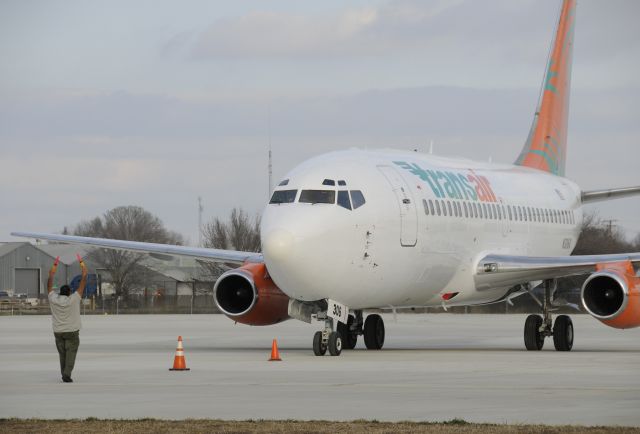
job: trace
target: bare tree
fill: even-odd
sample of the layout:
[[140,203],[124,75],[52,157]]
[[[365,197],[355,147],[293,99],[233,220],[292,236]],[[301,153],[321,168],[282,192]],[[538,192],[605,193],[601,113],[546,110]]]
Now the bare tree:
[[[78,223],[74,231],[75,235],[125,240],[183,245],[183,237],[177,233],[166,229],[160,219],[142,208],[137,206],[121,206],[108,211],[102,216]],[[145,276],[145,268],[140,266],[140,261],[144,258],[145,254],[124,251],[104,249],[95,249],[90,254],[90,259],[101,267],[108,270],[118,296],[127,296],[132,289],[144,285]]]
[[[224,221],[217,217],[204,225],[202,229],[202,237],[204,247],[229,250],[235,250],[253,252],[257,252],[261,251],[260,231],[260,217],[258,216],[252,219],[242,208],[234,208],[230,213],[228,221]],[[217,278],[228,266],[213,263],[201,262],[203,270],[203,274],[210,278]]]
[[605,225],[603,219],[602,221],[594,211],[590,213],[586,213],[583,219],[580,236],[572,255],[602,254],[625,253],[633,251],[633,245],[626,240],[624,232],[610,225]]

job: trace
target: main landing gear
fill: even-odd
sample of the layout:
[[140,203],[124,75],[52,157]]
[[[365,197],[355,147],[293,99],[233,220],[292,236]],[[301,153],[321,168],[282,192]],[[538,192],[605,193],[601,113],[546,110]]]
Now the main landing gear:
[[524,340],[526,349],[530,351],[537,351],[542,349],[546,337],[553,337],[554,346],[557,351],[571,351],[573,344],[574,333],[572,321],[568,315],[559,315],[553,324],[551,312],[551,295],[555,288],[556,280],[545,280],[544,299],[542,304],[543,316],[535,314],[529,315],[525,321],[524,334]]
[[383,347],[385,336],[385,331],[384,322],[381,316],[377,314],[372,314],[367,316],[366,321],[363,321],[363,314],[361,310],[356,310],[354,313],[349,315],[347,325],[326,316],[326,312],[317,314],[317,319],[324,320],[325,325],[324,330],[315,332],[313,339],[313,351],[316,356],[320,356],[325,355],[328,349],[331,356],[339,356],[343,349],[354,349],[359,335],[364,335],[364,339],[366,348],[372,350],[378,350]]

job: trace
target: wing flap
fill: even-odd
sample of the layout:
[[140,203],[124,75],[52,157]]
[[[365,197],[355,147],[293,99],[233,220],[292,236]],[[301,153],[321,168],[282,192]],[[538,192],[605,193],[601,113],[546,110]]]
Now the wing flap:
[[51,234],[27,232],[12,232],[13,236],[60,242],[70,244],[87,245],[95,247],[120,250],[130,251],[160,256],[166,255],[173,256],[181,256],[192,257],[203,261],[242,264],[246,262],[263,262],[261,253],[182,246],[131,241],[98,238]]
[[491,254],[484,257],[478,262],[474,278],[477,290],[488,289],[498,287],[507,287],[535,280],[541,280],[590,273],[596,270],[596,265],[623,261],[640,262],[640,253],[630,253],[626,254],[590,255],[555,257],[534,257]]

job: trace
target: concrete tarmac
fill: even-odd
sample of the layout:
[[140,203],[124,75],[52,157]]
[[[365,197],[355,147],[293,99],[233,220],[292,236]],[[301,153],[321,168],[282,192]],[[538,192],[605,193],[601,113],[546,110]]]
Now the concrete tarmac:
[[[343,352],[340,357],[314,357],[311,348],[313,332],[320,328],[320,323],[310,325],[293,320],[271,327],[252,327],[236,324],[221,315],[148,315],[84,316],[81,343],[71,385],[60,381],[58,359],[48,316],[0,317],[0,418],[142,418],[299,419],[352,420],[356,419],[440,421],[456,418],[477,422],[640,426],[640,329],[622,331],[611,329],[586,315],[573,315],[576,337],[573,352],[556,352],[549,338],[542,352],[526,352],[522,336],[525,315],[404,315],[384,315],[387,332],[384,350],[368,352],[360,339],[355,350]],[[178,335],[183,335],[188,372],[170,372]],[[282,362],[267,362],[273,337],[278,339]]]

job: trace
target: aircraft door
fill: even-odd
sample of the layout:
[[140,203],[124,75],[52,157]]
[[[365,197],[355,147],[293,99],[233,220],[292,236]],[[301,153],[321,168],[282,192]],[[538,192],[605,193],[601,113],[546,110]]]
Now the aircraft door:
[[393,167],[381,165],[377,167],[382,173],[389,183],[396,197],[399,207],[401,231],[400,242],[402,246],[409,247],[415,246],[417,242],[417,230],[418,226],[416,205],[411,191],[408,185],[398,172]]
[[500,208],[501,214],[501,220],[500,224],[501,224],[502,233],[503,237],[508,237],[510,230],[511,230],[510,225],[510,220],[508,214],[508,210],[507,206],[502,204],[503,203],[499,203],[496,205]]

